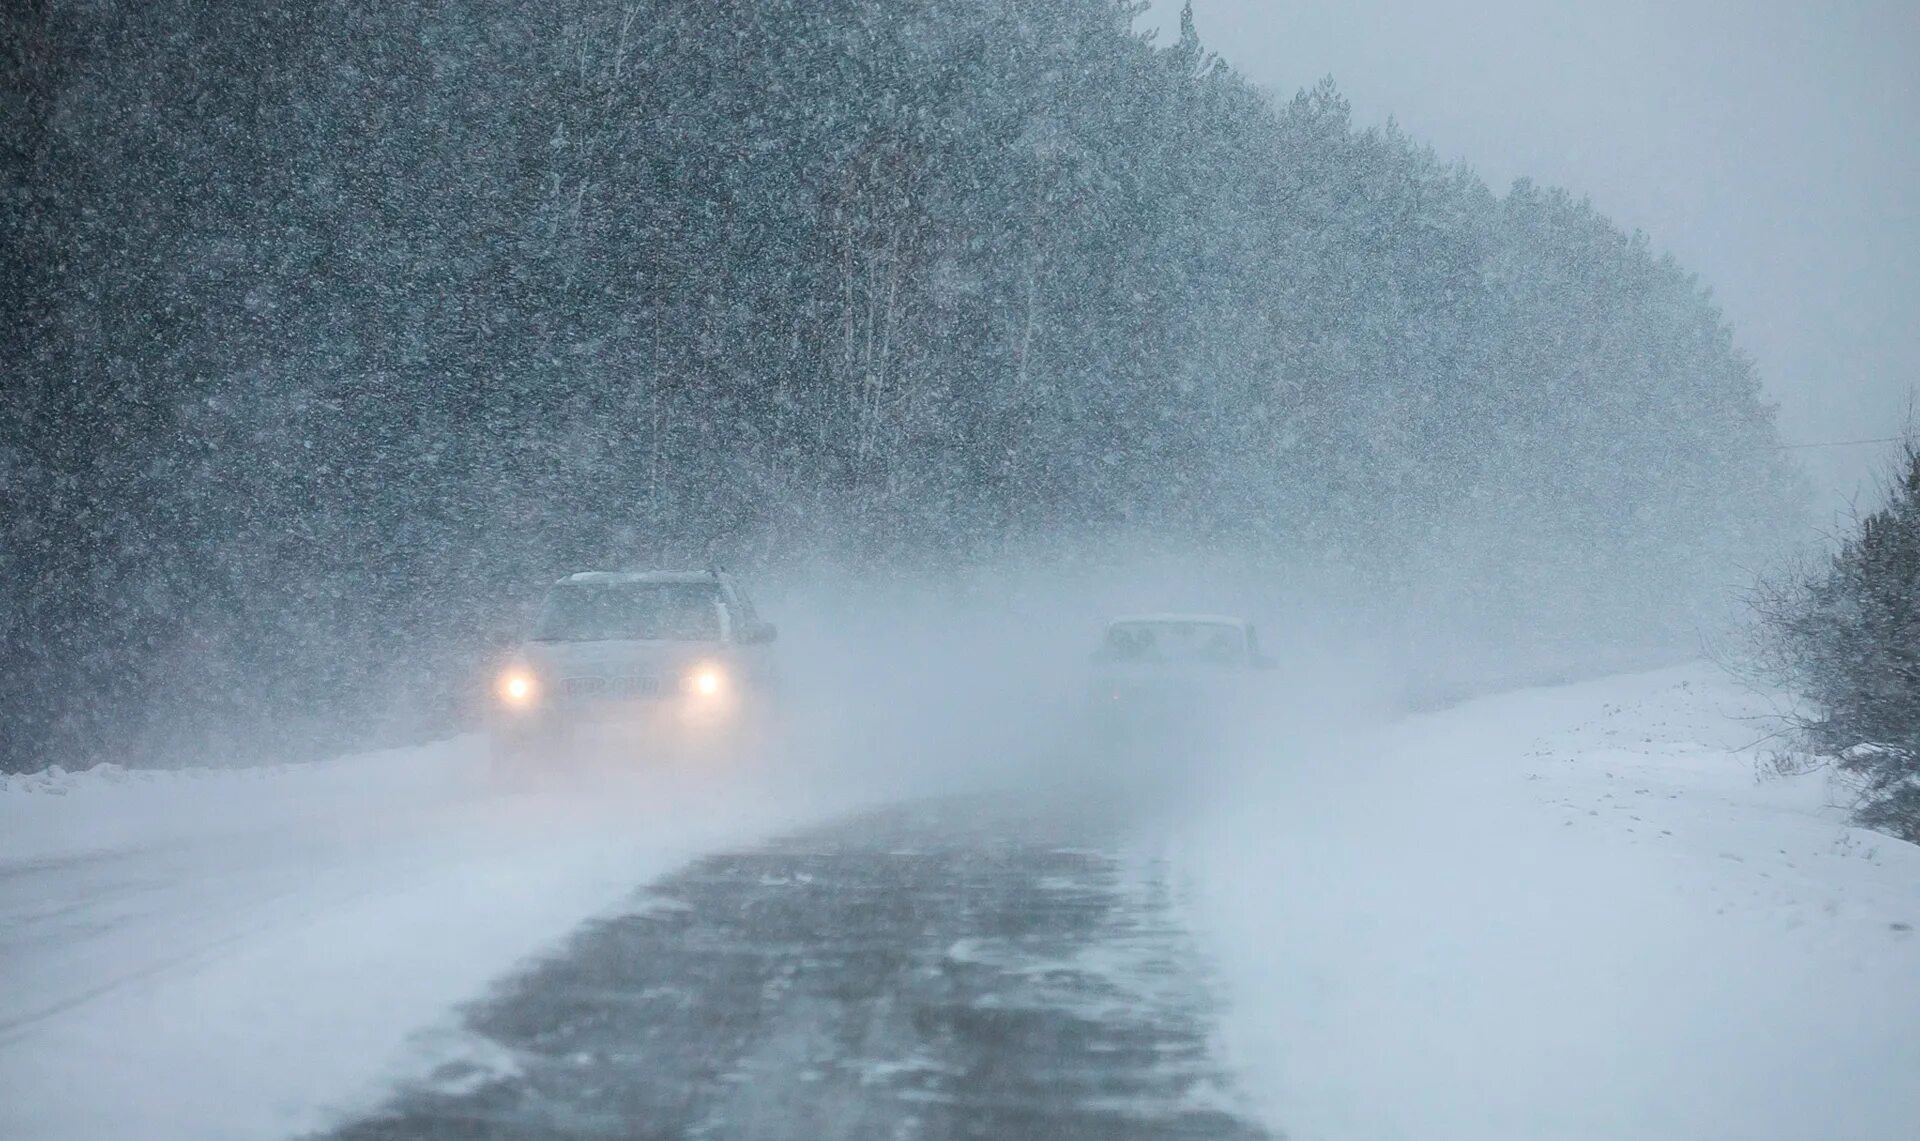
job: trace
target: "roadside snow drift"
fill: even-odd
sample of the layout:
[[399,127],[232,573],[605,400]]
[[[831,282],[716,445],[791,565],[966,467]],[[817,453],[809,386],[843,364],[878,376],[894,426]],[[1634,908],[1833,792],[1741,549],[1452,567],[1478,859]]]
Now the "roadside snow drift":
[[1182,860],[1195,886],[1195,922],[1224,979],[1227,1045],[1251,1093],[1293,1141],[1423,1138],[1912,1138],[1920,1110],[1920,848],[1845,826],[1823,776],[1760,779],[1765,706],[1702,666],[1488,698],[1370,732],[1302,722],[1272,744],[1246,750],[1242,778],[1189,836]]

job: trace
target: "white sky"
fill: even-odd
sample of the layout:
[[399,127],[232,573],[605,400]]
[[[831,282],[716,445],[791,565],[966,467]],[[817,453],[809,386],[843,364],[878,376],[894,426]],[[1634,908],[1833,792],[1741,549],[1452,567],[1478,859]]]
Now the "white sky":
[[[1920,0],[1614,0],[1606,4],[1510,0],[1193,0],[1201,40],[1254,82],[1285,95],[1330,73],[1365,126],[1393,118],[1445,157],[1465,159],[1498,191],[1522,174],[1586,195],[1617,224],[1642,229],[1712,287],[1742,346],[1756,358],[1790,443],[1895,435],[1920,374]],[[1799,451],[1820,490],[1843,498],[1867,487],[1892,450],[1884,445]],[[1145,19],[1169,43],[1177,24],[1179,0],[1159,0]]]

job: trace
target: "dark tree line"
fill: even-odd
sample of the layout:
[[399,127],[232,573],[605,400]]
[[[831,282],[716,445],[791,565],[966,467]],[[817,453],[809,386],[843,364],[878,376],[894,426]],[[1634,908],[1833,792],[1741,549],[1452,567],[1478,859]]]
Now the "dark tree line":
[[755,566],[803,556],[899,567],[975,563],[1061,535],[1128,535],[1272,566],[1331,566],[1384,595],[1421,596],[1445,569],[1492,626],[1511,631],[1682,630],[1766,540],[1790,488],[1753,369],[1692,277],[1567,194],[1522,183],[1502,196],[1392,130],[1358,130],[1328,83],[1275,103],[1207,54],[1188,29],[1169,46],[1134,35],[1130,0],[469,0],[20,0],[5,9],[5,402],[0,408],[0,764],[17,767],[157,750],[387,733],[443,703],[531,584],[581,565],[717,556]]

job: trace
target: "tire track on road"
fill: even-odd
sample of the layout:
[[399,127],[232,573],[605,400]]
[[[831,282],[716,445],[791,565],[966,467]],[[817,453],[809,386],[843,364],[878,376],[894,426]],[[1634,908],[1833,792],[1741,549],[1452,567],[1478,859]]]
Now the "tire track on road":
[[966,1138],[1250,1140],[1268,1135],[1247,1119],[1211,1050],[1212,1009],[1201,970],[1174,915],[1165,868],[1128,858],[1124,823],[1109,813],[977,802],[931,804],[879,813],[763,848],[708,857],[652,889],[632,913],[599,921],[466,1013],[464,1055],[397,1093],[385,1108],[330,1135],[330,1141],[574,1141],[587,1138]]

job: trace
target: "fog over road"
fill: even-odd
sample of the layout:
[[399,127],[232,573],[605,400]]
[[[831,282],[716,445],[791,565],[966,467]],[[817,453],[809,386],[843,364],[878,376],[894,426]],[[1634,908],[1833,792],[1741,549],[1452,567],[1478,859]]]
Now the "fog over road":
[[1079,804],[970,798],[885,810],[760,847],[714,855],[634,896],[628,908],[585,926],[555,954],[512,978],[464,1013],[468,1055],[402,1091],[377,1113],[328,1135],[334,1141],[476,1138],[728,1137],[733,1138],[1255,1138],[1269,1135],[1244,1119],[1210,1048],[1211,1000],[1149,827],[1115,798]]

